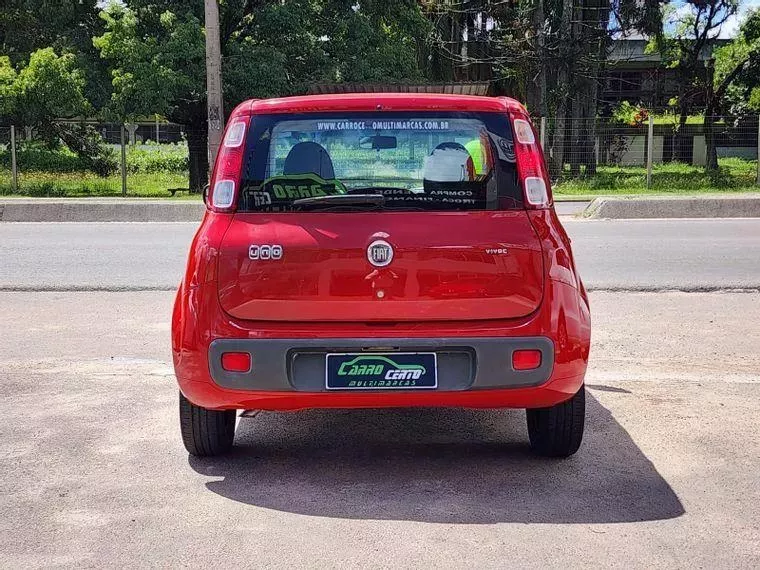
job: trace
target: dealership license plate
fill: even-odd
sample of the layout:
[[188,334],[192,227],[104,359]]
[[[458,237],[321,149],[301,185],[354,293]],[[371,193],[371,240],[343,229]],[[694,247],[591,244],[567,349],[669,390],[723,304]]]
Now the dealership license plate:
[[390,390],[417,389],[437,389],[437,361],[435,353],[341,353],[339,354],[328,354],[326,358],[326,388],[337,390],[369,390],[373,389]]

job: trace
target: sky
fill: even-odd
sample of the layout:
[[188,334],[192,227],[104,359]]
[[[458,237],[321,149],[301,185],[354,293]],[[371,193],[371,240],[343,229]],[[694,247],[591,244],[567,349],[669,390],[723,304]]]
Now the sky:
[[740,24],[749,9],[760,8],[760,0],[740,0],[739,10],[737,14],[733,16],[724,24],[719,37],[724,38],[732,38],[736,36]]
[[[739,28],[748,11],[752,9],[760,8],[760,0],[739,0],[739,8],[736,14],[730,17],[722,27],[718,37],[728,39],[736,37]],[[688,5],[681,0],[674,0],[671,5],[675,10],[666,23],[665,26],[667,31],[669,25],[673,25],[678,19],[679,14],[688,12],[690,9]]]

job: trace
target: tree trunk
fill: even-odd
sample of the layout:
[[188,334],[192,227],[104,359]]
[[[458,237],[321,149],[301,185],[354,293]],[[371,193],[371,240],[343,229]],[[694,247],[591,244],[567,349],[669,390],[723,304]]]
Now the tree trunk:
[[714,133],[714,126],[715,116],[717,112],[717,103],[714,91],[714,66],[715,60],[711,57],[706,63],[707,78],[706,79],[706,105],[703,126],[706,148],[706,163],[705,168],[707,173],[718,171],[717,151]]
[[544,0],[535,0],[535,4],[532,15],[531,20],[532,27],[535,31],[536,35],[535,42],[535,59],[538,63],[531,68],[531,75],[528,79],[526,87],[526,103],[530,112],[535,116],[548,117],[548,108],[546,98],[547,83],[546,74],[546,64],[544,26],[545,21],[544,4]]
[[[585,60],[583,55],[579,54],[574,57],[573,67],[574,73],[569,77],[571,98],[570,105],[570,116],[568,128],[570,135],[569,155],[568,159],[571,177],[576,178],[580,177],[581,171],[581,164],[584,152],[584,137],[582,128],[589,88],[589,62]],[[582,3],[577,3],[573,10],[571,30],[569,39],[570,45],[586,46],[588,34],[588,28]]]
[[186,134],[188,143],[189,157],[189,187],[191,193],[200,193],[208,182],[209,161],[208,158],[208,137],[207,124],[203,122],[190,124],[186,126]]
[[[551,168],[553,177],[557,178],[561,176],[565,162],[564,158],[567,110],[570,92],[570,75],[569,64],[566,60],[560,63],[557,78],[556,90],[557,94],[556,121],[552,139],[552,153]],[[559,33],[560,41],[567,44],[571,43],[573,7],[573,0],[562,0],[562,13]]]
[[606,62],[609,37],[608,28],[609,23],[610,3],[606,0],[597,0],[595,5],[590,6],[588,20],[595,26],[594,31],[596,35],[596,57],[592,62],[590,77],[592,78],[589,87],[589,97],[586,112],[586,126],[584,130],[585,140],[585,152],[586,176],[594,176],[597,171],[597,162],[596,149],[597,143],[596,120],[598,109],[599,89]]

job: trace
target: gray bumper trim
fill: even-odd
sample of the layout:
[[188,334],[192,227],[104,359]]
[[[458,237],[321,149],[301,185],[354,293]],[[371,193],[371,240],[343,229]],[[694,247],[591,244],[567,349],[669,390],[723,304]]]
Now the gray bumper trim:
[[[447,391],[531,387],[541,385],[549,379],[554,365],[554,344],[548,337],[448,337],[440,338],[280,339],[219,339],[212,342],[209,349],[209,367],[212,378],[221,387],[240,390],[326,392],[324,372],[325,353],[334,352],[402,352],[431,351],[438,353],[438,391]],[[249,352],[252,356],[252,369],[244,374],[224,371],[221,365],[221,353],[234,351]],[[542,362],[539,368],[526,371],[512,370],[512,352],[518,349],[534,349],[542,351]]]

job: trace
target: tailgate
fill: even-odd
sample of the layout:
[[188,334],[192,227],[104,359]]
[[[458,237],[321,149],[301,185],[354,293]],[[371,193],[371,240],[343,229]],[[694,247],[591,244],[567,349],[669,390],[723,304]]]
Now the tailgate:
[[507,211],[326,213],[322,212],[236,214],[221,246],[218,271],[220,304],[227,313],[239,319],[278,321],[412,321],[498,319],[523,317],[536,310],[542,301],[543,267],[540,243],[524,209]]

